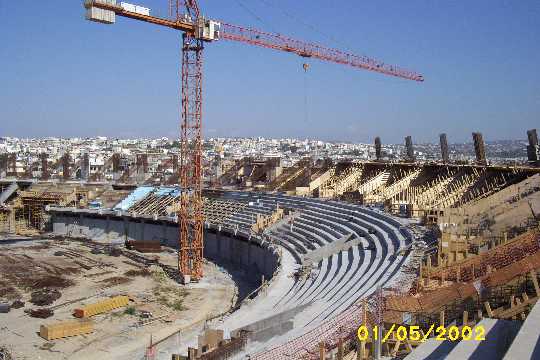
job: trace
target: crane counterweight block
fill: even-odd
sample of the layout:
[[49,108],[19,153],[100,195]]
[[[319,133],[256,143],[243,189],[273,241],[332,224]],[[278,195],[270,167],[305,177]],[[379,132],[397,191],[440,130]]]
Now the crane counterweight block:
[[[116,6],[116,0],[85,0],[84,5],[86,9],[86,19],[88,20],[105,24],[114,24],[116,20],[116,13],[114,9],[118,10],[122,8]],[[110,8],[103,8],[99,7],[99,5]]]

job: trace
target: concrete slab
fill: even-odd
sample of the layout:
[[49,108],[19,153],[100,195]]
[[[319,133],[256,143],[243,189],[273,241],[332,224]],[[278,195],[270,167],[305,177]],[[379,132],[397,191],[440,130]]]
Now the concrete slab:
[[505,355],[504,360],[524,359],[540,359],[540,303],[537,302],[523,324],[520,330]]
[[485,318],[476,326],[483,326],[485,330],[485,340],[483,341],[473,339],[468,341],[462,341],[450,352],[450,358],[455,359],[483,359],[487,360],[496,359],[501,359],[512,342],[521,326],[521,322]]
[[[453,342],[447,340],[442,342],[432,338],[419,346],[410,354],[404,359],[409,360],[415,360],[426,359],[430,360],[449,359],[483,359],[487,360],[496,359],[502,359],[508,347],[514,338],[521,325],[519,321],[511,321],[485,318],[476,326],[483,326],[485,330],[485,341],[472,339],[467,341]],[[513,357],[510,359],[523,359],[520,357]]]
[[331,243],[329,243],[310,252],[303,257],[302,264],[315,264],[319,262],[324,258],[330,257],[334,254],[336,254],[342,251],[346,251],[350,248],[359,244],[360,242],[360,238],[354,238],[354,233],[350,233],[343,236],[337,240]]
[[449,341],[439,341],[434,338],[430,338],[411,352],[410,354],[405,357],[405,360],[420,360],[424,359],[435,360],[439,360],[446,359],[449,353],[453,350],[457,343]]

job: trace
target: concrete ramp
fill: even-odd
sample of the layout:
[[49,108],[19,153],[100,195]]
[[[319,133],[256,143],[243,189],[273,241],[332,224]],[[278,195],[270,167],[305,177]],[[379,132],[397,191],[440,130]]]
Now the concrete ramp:
[[9,197],[19,189],[16,181],[13,181],[0,195],[0,204],[3,204],[7,199],[8,201]]
[[312,304],[307,303],[279,313],[234,330],[231,332],[231,336],[235,336],[242,330],[247,330],[249,333],[248,337],[251,341],[264,342],[275,336],[281,335],[293,329],[294,321],[293,323],[294,316]]
[[[452,359],[472,359],[483,360],[502,359],[520,328],[522,322],[485,318],[476,326],[483,326],[485,330],[485,341],[474,340],[474,331],[472,340],[456,342],[446,341],[438,341],[433,337],[418,347],[404,359],[409,360],[419,360],[423,359],[427,360]],[[527,359],[529,358],[512,357],[508,359]]]
[[429,338],[428,340],[413,350],[410,354],[405,357],[405,360],[424,360],[422,359],[431,360],[439,360],[446,359],[450,353],[458,343],[449,341],[439,341],[434,338]]
[[478,341],[473,339],[469,341],[461,341],[450,353],[450,359],[482,359],[486,360],[497,359],[502,359],[521,326],[521,321],[511,321],[485,318],[477,326],[484,326],[485,330],[485,336],[486,340],[482,341]]
[[357,237],[352,233],[343,236],[339,239],[316,249],[310,252],[302,257],[302,264],[304,265],[315,264],[326,258],[330,257],[334,254],[336,254],[342,251],[346,251],[350,248],[357,245],[361,242],[361,239]]
[[540,302],[537,302],[523,324],[520,330],[505,355],[504,360],[511,360],[518,359],[522,360],[535,359],[540,359]]

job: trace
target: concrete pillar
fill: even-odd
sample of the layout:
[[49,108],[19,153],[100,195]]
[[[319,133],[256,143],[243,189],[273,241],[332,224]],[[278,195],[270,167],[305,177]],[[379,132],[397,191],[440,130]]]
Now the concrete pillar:
[[7,156],[8,158],[7,154],[0,154],[0,178],[8,177],[7,176],[8,168],[7,164],[8,164]]
[[15,153],[11,153],[7,155],[7,176],[17,177],[17,154]]
[[476,157],[476,162],[479,164],[485,164],[487,163],[485,151],[485,147],[483,139],[482,134],[478,132],[473,132],[475,133],[472,133],[475,151]]
[[136,154],[136,167],[137,181],[142,183],[145,179],[148,171],[148,158],[147,154]]
[[41,161],[41,178],[42,180],[46,180],[49,179],[50,175],[49,176],[48,161],[48,155],[47,153],[43,153],[40,155]]
[[176,154],[174,154],[172,158],[172,162],[173,172],[175,174],[177,173],[179,168],[178,155]]
[[112,156],[112,163],[113,179],[114,181],[118,181],[119,180],[121,176],[120,167],[120,154],[118,153],[114,153]]
[[535,164],[540,160],[538,138],[536,129],[531,129],[527,131],[527,135],[529,143],[527,147],[527,151],[528,159],[529,162]]
[[376,159],[377,161],[381,160],[382,156],[382,149],[381,140],[379,136],[375,137],[375,153]]
[[70,169],[71,158],[69,154],[70,153],[67,153],[63,155],[61,163],[62,163],[62,176],[64,181],[69,180],[71,177],[71,167]]
[[383,331],[383,327],[382,323],[377,325],[377,339],[372,343],[374,346],[374,359],[378,360],[381,358],[382,354],[382,343]]
[[445,133],[441,133],[443,134],[440,134],[440,139],[441,155],[443,163],[448,163],[449,161],[449,152],[448,148],[447,137]]
[[81,167],[81,179],[84,180],[89,181],[90,171],[89,154],[87,153],[86,152],[83,156]]
[[111,241],[110,236],[110,229],[111,221],[110,216],[107,215],[105,219],[105,227],[104,232],[105,232],[104,236],[106,240],[109,243]]
[[412,138],[411,136],[406,136],[408,137],[405,137],[406,158],[407,161],[414,161],[414,152]]

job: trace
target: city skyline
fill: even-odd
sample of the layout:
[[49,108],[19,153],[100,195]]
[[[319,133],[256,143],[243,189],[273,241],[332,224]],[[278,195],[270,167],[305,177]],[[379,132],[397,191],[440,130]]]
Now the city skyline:
[[[538,2],[528,1],[510,4],[506,1],[444,4],[433,4],[421,1],[398,4],[387,1],[369,4],[348,1],[335,6],[322,2],[297,1],[293,4],[276,1],[258,1],[242,7],[239,2],[223,3],[204,1],[200,5],[209,16],[217,15],[230,22],[281,33],[381,59],[422,73],[427,81],[420,84],[311,60],[307,75],[302,68],[304,59],[281,53],[221,41],[206,48],[203,123],[205,136],[254,137],[293,137],[369,143],[377,135],[389,143],[399,143],[408,134],[419,143],[436,140],[440,132],[447,133],[450,142],[470,142],[470,132],[481,131],[486,139],[524,139],[524,130],[535,127],[540,114],[540,78],[535,66],[540,60],[540,50],[534,44],[540,33],[536,23],[540,9]],[[1,28],[7,39],[1,52],[0,65],[7,70],[0,75],[0,99],[2,123],[0,134],[7,136],[96,136],[121,137],[160,136],[177,137],[179,132],[179,33],[158,29],[121,19],[113,26],[102,26],[84,21],[82,3],[54,0],[48,6],[57,10],[55,17],[45,16],[27,0],[0,6]],[[165,1],[140,1],[155,13],[163,12]],[[40,42],[33,41],[36,30],[40,31]],[[327,26],[321,30],[320,21],[323,17]],[[302,20],[294,21],[283,12]],[[423,19],[411,24],[413,18]]]

